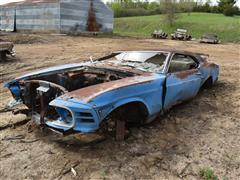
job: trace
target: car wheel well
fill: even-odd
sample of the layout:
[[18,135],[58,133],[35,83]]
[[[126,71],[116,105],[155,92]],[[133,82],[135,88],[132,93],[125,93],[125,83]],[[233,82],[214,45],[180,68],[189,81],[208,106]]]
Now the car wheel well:
[[211,88],[213,85],[213,79],[211,75],[204,83],[202,86],[204,88]]
[[131,102],[120,106],[115,109],[110,113],[110,117],[119,117],[119,114],[121,114],[121,116],[126,122],[137,123],[144,123],[146,120],[149,114],[148,110],[145,104],[141,102]]

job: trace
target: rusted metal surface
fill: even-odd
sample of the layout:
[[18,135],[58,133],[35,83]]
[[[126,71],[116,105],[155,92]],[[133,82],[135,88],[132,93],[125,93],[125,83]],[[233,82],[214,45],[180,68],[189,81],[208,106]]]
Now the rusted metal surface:
[[192,70],[188,70],[176,73],[176,77],[180,79],[184,79],[193,74],[198,72],[198,70],[196,69],[190,69]]
[[139,84],[147,83],[151,82],[154,78],[154,76],[150,74],[148,74],[148,76],[133,77],[125,78],[120,80],[112,81],[96,85],[91,86],[81,89],[77,90],[67,93],[62,96],[63,99],[74,98],[75,98],[87,103],[89,102],[98,96],[106,92],[114,90],[118,90],[119,88],[123,88],[129,86],[133,86]]
[[40,93],[40,109],[41,107],[40,116],[40,124],[43,125],[45,124],[45,118],[44,120],[46,113],[47,109],[49,101],[50,100],[45,99],[47,98],[44,93]]
[[[19,84],[22,87],[23,91],[22,97],[23,95],[25,105],[33,112],[38,112],[40,115],[40,124],[44,125],[45,123],[45,117],[51,118],[52,116],[53,118],[56,113],[52,110],[54,109],[49,108],[49,104],[55,97],[65,93],[68,92],[65,88],[61,86],[47,81],[39,80],[29,80],[25,81],[20,81]],[[46,91],[43,91],[45,87]]]
[[93,5],[93,0],[90,1],[90,6],[88,14],[87,27],[87,31],[94,32],[95,32],[99,31],[99,27],[97,21],[95,11]]
[[105,64],[104,66],[100,64],[97,64],[97,66],[96,65],[92,65],[92,67],[96,67],[94,66],[101,68],[112,69],[112,70],[119,71],[119,70],[123,72],[133,73],[133,75],[145,75],[147,76],[151,73],[147,72],[144,72],[138,69],[136,69],[126,66],[116,66],[118,65],[111,63],[113,64]]
[[213,63],[206,62],[202,65],[205,67],[212,68],[216,68],[217,66],[217,65]]
[[40,85],[41,83],[44,84],[48,84],[50,87],[58,89],[64,93],[67,93],[68,92],[67,89],[66,89],[63,87],[59,85],[48,81],[40,80],[27,80],[25,81],[20,81],[20,85],[30,84],[28,83],[32,84],[36,84]]

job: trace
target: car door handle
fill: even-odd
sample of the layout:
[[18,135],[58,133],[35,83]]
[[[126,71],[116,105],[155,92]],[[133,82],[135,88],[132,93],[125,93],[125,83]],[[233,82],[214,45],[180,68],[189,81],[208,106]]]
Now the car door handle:
[[203,75],[199,72],[197,73],[195,74],[197,75]]

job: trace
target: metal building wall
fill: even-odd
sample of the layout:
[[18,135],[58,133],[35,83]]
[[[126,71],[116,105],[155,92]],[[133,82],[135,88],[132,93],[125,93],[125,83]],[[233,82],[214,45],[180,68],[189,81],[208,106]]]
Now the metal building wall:
[[86,27],[88,14],[88,10],[90,6],[90,0],[69,0],[71,1],[61,2],[60,5],[60,21],[61,31],[63,32],[82,31],[86,31]]
[[7,31],[14,31],[15,27],[15,12],[16,12],[14,7],[10,7],[2,8],[1,6],[0,10],[1,22],[0,30]]
[[[91,1],[89,0],[63,0],[60,4],[60,15],[61,23],[60,21],[61,31],[64,32],[87,32],[88,16]],[[95,12],[97,23],[98,25],[99,23],[99,31],[102,32],[112,32],[113,30],[113,14],[112,10],[107,7],[101,0],[93,0],[93,7]]]
[[[38,3],[38,0],[33,0],[33,3],[29,3],[30,0],[20,4],[12,4],[9,6],[1,6],[0,9],[1,20],[0,25],[0,30],[6,30],[10,31],[17,30],[50,31],[65,32],[70,32],[74,31],[81,32],[86,32],[88,28],[88,18],[91,0],[47,0],[43,3],[44,2]],[[101,32],[112,32],[113,28],[113,12],[100,0],[92,0],[94,12],[96,17],[96,22],[99,28],[97,29]]]
[[113,30],[113,20],[114,14],[113,16],[113,11],[108,7],[100,0],[93,0],[94,8],[96,12],[96,17],[97,23],[101,25],[100,30],[100,31],[105,32],[112,32]]
[[50,31],[60,31],[60,8],[59,3],[45,3],[43,4],[23,5],[16,7],[16,29],[19,30],[32,30],[39,31],[37,30]]

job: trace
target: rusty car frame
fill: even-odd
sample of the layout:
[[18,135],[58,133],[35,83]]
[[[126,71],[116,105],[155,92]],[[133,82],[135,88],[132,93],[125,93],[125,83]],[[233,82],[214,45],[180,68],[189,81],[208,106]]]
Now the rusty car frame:
[[188,41],[192,39],[192,36],[188,33],[186,29],[178,29],[173,33],[171,35],[171,39],[174,40],[179,40]]
[[157,30],[153,30],[155,31],[151,34],[152,38],[157,39],[167,39],[168,35],[167,33],[166,33],[161,29]]
[[215,34],[211,33],[207,33],[203,35],[202,36],[200,40],[200,43],[217,44],[220,43],[219,37]]
[[0,62],[6,60],[6,57],[7,55],[11,55],[13,58],[15,55],[14,46],[12,42],[8,42],[1,39],[0,40]]
[[16,105],[20,103],[24,104],[26,108],[18,110],[18,112],[31,116],[32,120],[41,126],[49,128],[55,131],[67,134],[75,132],[86,133],[97,131],[110,122],[112,121],[113,131],[117,140],[123,140],[126,136],[126,125],[130,123],[136,123],[145,124],[152,121],[162,112],[164,112],[174,105],[196,96],[202,86],[211,86],[217,81],[219,74],[219,66],[208,61],[208,55],[174,50],[158,50],[156,51],[131,51],[115,52],[109,55],[96,59],[76,64],[68,64],[37,71],[17,78],[5,84],[5,85],[11,92],[14,98],[9,104],[12,108]]

